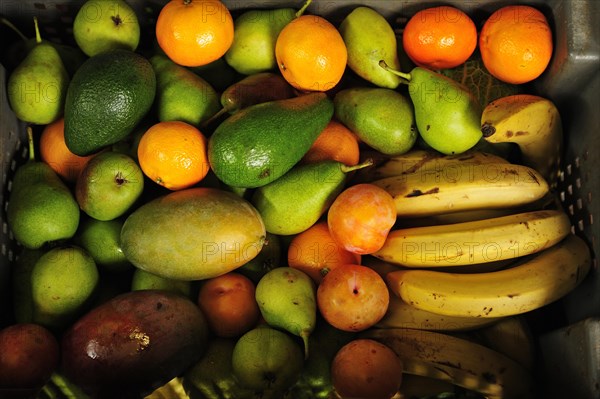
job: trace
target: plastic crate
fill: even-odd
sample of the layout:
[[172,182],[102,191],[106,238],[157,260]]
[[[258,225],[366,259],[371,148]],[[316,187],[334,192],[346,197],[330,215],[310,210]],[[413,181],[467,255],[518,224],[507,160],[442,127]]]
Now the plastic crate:
[[[600,31],[600,0],[531,0],[526,2],[546,13],[554,32],[555,49],[549,69],[532,85],[532,91],[553,100],[560,110],[566,136],[565,151],[557,196],[570,216],[574,232],[586,239],[595,254],[600,252],[600,157],[598,129],[600,125]],[[530,315],[538,344],[538,375],[540,398],[600,398],[600,352],[598,348],[600,325],[600,280],[597,258],[594,254],[593,269],[584,282],[573,292],[561,300]],[[16,119],[7,102],[5,84],[7,78],[5,68],[0,65],[0,165],[2,169],[2,187],[0,194],[0,327],[8,320],[9,264],[18,254],[18,248],[6,224],[6,205],[14,172],[27,156],[25,125]],[[9,19],[29,36],[33,36],[32,17],[38,16],[43,35],[46,39],[73,44],[71,27],[74,15],[84,1],[5,0],[0,3],[0,15]],[[350,1],[314,0],[306,12],[321,15],[337,25],[348,12],[358,5],[367,5],[379,11],[394,25],[423,8],[441,4],[435,1],[403,0],[399,1],[377,0]],[[467,12],[476,21],[481,21],[502,5],[521,3],[496,0],[448,0],[444,4],[453,4]],[[233,1],[223,0],[233,13],[250,8],[300,7],[304,1]],[[159,10],[166,1],[151,1],[128,0],[135,10],[142,25],[151,26]],[[2,54],[10,40],[6,30],[2,30]]]

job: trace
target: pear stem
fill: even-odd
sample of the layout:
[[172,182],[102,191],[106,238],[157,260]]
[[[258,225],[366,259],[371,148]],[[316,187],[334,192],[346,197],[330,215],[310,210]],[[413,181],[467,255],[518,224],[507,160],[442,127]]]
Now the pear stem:
[[396,75],[400,77],[409,82],[410,82],[412,76],[408,73],[404,73],[400,71],[395,70],[388,66],[386,62],[384,60],[380,60],[378,65],[387,71]]
[[312,0],[307,0],[303,6],[295,13],[296,18],[297,18],[303,15],[303,14],[307,8],[312,2]]
[[14,24],[5,18],[1,17],[3,18],[0,18],[0,23],[1,23],[8,27],[16,33],[23,41],[27,41],[28,39]]
[[364,161],[356,165],[350,166],[342,164],[341,166],[341,170],[343,173],[347,173],[367,167],[371,166],[375,163],[374,162],[372,158],[369,158]]
[[227,112],[231,111],[230,110],[229,108],[223,107],[212,116],[203,122],[202,123],[200,127],[205,128],[210,125],[213,121],[217,119]]
[[309,355],[309,337],[311,332],[308,330],[303,330],[300,334],[304,344],[304,352],[305,360],[308,359]]
[[34,145],[33,132],[31,126],[27,126],[27,134],[29,150],[29,161],[35,161]]
[[34,16],[34,22],[36,39],[36,43],[39,44],[40,44],[42,40],[41,37],[39,29],[39,25],[38,22],[37,17]]

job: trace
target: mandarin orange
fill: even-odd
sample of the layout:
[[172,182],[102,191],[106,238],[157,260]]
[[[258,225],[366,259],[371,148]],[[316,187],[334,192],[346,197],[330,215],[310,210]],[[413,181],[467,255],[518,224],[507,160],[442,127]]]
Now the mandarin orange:
[[71,152],[66,145],[64,135],[64,118],[61,118],[47,125],[46,125],[42,131],[40,138],[39,148],[41,160],[46,163],[62,178],[67,182],[75,182],[81,171],[93,155],[82,157]]
[[304,231],[293,237],[288,247],[287,257],[289,266],[295,268],[304,272],[311,277],[316,284],[319,284],[327,273],[337,267],[349,263],[360,264],[361,259],[361,255],[347,251],[338,244],[333,238],[330,232],[326,221],[320,221],[315,224]]
[[486,20],[481,31],[479,41],[479,47],[483,63],[489,73],[498,79],[510,84],[521,84],[529,82],[540,76],[545,70],[550,62],[553,51],[552,31],[544,14],[535,8],[523,5],[516,5],[503,7],[497,10]]
[[187,188],[201,181],[207,174],[210,169],[207,158],[207,138],[195,127],[182,121],[167,121],[157,123],[148,129],[141,137],[138,147],[138,158],[140,166],[145,175],[158,184],[172,190],[178,190]]
[[337,85],[341,79],[346,68],[347,56],[347,49],[342,37],[336,27],[323,17],[314,15],[303,15],[296,18],[282,29],[276,41],[275,52],[278,67],[283,76],[293,87],[303,91],[328,91]]
[[220,0],[171,0],[161,10],[156,22],[155,32],[157,41],[160,47],[171,60],[183,66],[196,67],[209,64],[224,55],[233,42],[234,30],[233,19],[227,7]]
[[468,15],[459,9],[451,6],[438,6],[419,11],[410,18],[404,29],[402,36],[403,47],[406,54],[416,65],[436,70],[456,67],[466,61],[474,51],[477,45],[477,31],[474,23]]
[[341,123],[333,119],[320,134],[302,160],[305,163],[313,163],[325,160],[334,160],[342,163],[348,166],[353,166],[358,164],[360,156],[359,141],[358,137],[349,129]]

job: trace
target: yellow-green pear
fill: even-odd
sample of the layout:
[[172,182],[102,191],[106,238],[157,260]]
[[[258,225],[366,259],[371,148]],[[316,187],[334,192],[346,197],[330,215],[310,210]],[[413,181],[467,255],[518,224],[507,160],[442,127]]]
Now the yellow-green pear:
[[55,46],[47,42],[42,42],[36,17],[34,18],[36,37],[36,44],[24,59],[9,76],[7,88],[7,94],[11,107],[15,114],[20,120],[34,124],[43,125],[51,123],[58,119],[63,112],[69,80],[69,76],[60,55]]

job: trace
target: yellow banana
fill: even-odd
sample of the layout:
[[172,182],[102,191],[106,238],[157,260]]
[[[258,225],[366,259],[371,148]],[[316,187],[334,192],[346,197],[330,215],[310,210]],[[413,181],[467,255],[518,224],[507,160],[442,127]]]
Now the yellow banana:
[[527,94],[518,94],[500,98],[493,101],[484,108],[481,119],[483,136],[488,142],[495,143],[511,142],[517,144],[520,149],[523,163],[535,169],[553,186],[557,180],[557,174],[561,159],[563,140],[563,134],[561,118],[558,110],[553,102],[548,99],[539,96]]
[[[506,399],[507,397],[503,395],[503,388],[499,384],[484,379],[467,372],[453,365],[445,365],[412,358],[403,358],[403,370],[405,374],[415,375],[445,381],[455,386],[461,387],[484,395],[486,399]],[[524,399],[529,397],[525,396]]]
[[456,212],[420,217],[415,217],[411,218],[403,217],[396,222],[396,227],[401,228],[430,226],[468,222],[492,218],[530,211],[546,209],[555,209],[561,206],[557,202],[557,198],[554,192],[549,191],[545,196],[535,201],[522,206],[499,209],[479,209]]
[[[449,266],[444,268],[444,271],[456,273],[482,273],[500,270],[509,267],[513,266],[520,260],[516,259],[506,259],[502,260],[477,264],[454,266]],[[412,269],[403,266],[390,263],[369,255],[362,256],[361,264],[369,267],[378,273],[381,277],[385,279],[386,274],[392,271]]]
[[432,170],[439,169],[450,166],[465,165],[476,165],[488,163],[508,163],[508,161],[501,156],[478,150],[469,150],[460,154],[452,154],[446,155],[432,150],[414,149],[404,154],[391,156],[366,153],[374,162],[375,166],[357,171],[355,179],[361,182],[368,182],[388,177],[408,174],[426,170]]
[[443,315],[466,317],[500,317],[516,315],[531,311],[546,305],[559,299],[571,291],[585,278],[591,267],[591,256],[589,247],[583,240],[574,234],[570,234],[561,242],[537,254],[527,258],[525,262],[511,268],[490,273],[462,274],[423,270],[402,270],[391,272],[386,275],[386,281],[390,290],[406,302],[420,309]]
[[421,268],[470,265],[516,258],[535,253],[550,247],[559,242],[571,232],[571,225],[567,214],[560,210],[539,210],[483,220],[437,226],[420,227],[392,230],[388,235],[382,248],[372,255],[389,263]]
[[470,332],[482,340],[484,345],[499,352],[504,354],[522,365],[529,370],[533,370],[535,357],[535,345],[533,336],[527,322],[523,316],[511,316],[502,318],[498,321]]
[[447,224],[460,223],[510,215],[519,212],[514,208],[507,208],[505,209],[480,209],[434,215],[423,217],[410,218],[404,217],[397,221],[397,227],[402,228],[406,228],[432,226],[442,225]]
[[398,354],[406,368],[412,361],[414,365],[434,364],[436,366],[446,366],[450,370],[454,369],[463,372],[459,374],[455,373],[451,383],[483,393],[496,395],[500,397],[510,398],[525,397],[532,392],[532,376],[523,366],[506,356],[494,350],[474,342],[442,333],[429,331],[401,328],[396,329],[369,329],[363,334],[367,338],[374,339],[388,346]]
[[419,309],[405,302],[396,295],[390,295],[388,309],[384,317],[373,327],[378,328],[408,328],[420,330],[439,331],[465,331],[478,329],[491,324],[495,323],[500,319],[489,318],[457,317],[441,315]]
[[395,201],[398,217],[411,217],[428,216],[468,210],[513,208],[533,202],[545,196],[549,189],[547,182],[537,171],[526,166],[506,163],[485,163],[483,164],[468,164],[450,165],[437,169],[420,170],[412,173],[375,180],[371,183],[382,188],[391,194]]

